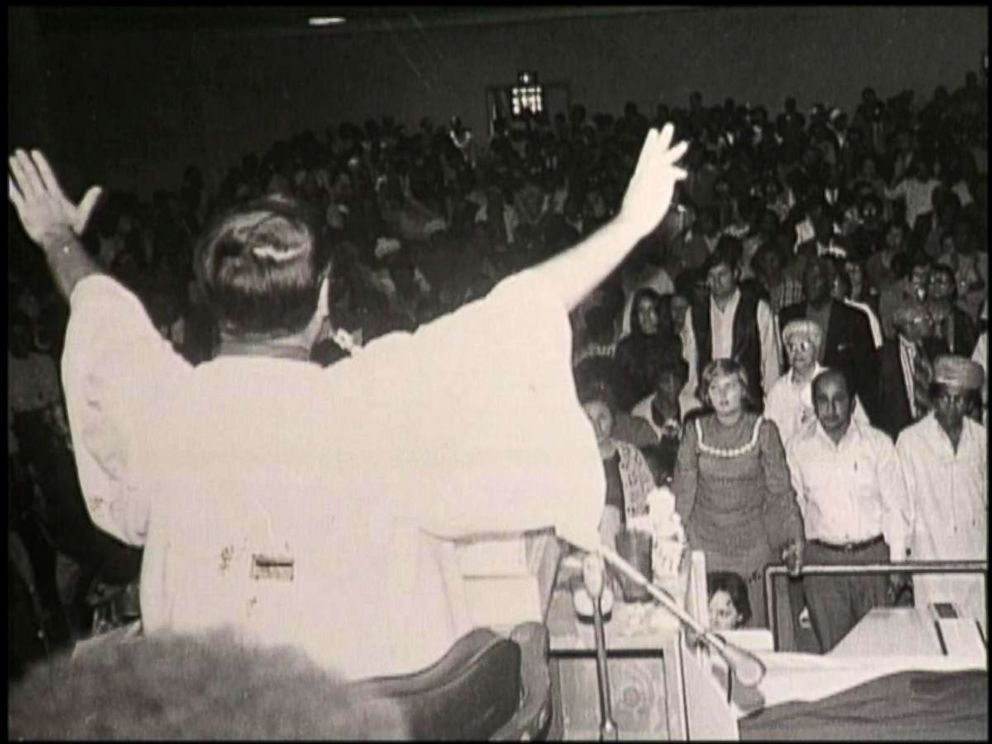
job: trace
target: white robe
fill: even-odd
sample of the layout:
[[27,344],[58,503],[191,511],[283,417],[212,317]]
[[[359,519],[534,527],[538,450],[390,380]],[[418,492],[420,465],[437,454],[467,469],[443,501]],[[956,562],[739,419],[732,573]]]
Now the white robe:
[[[953,450],[950,440],[931,412],[925,418],[904,430],[898,437],[897,449],[909,496],[911,528],[910,542],[911,560],[987,560],[987,435],[984,427],[965,417],[957,453]],[[934,602],[950,602],[986,627],[984,575],[934,575],[914,576],[914,593],[917,606],[922,608]]]

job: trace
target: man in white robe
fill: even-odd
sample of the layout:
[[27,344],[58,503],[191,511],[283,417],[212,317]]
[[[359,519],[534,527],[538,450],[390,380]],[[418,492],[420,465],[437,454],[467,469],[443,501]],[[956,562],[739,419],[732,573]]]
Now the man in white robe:
[[[911,560],[987,560],[987,437],[985,428],[966,416],[968,398],[981,388],[984,374],[979,366],[965,357],[946,355],[934,360],[933,410],[921,420],[901,432],[897,442],[897,450],[907,486],[911,528],[910,543]],[[986,625],[984,575],[914,575],[915,604],[921,608],[940,601],[954,604],[963,616],[977,618],[984,629]]]
[[324,370],[307,360],[328,311],[329,264],[325,246],[302,204],[268,197],[241,204],[212,220],[197,248],[196,269],[222,333],[218,357],[193,368],[159,335],[136,297],[102,270],[83,248],[80,238],[101,193],[95,186],[75,205],[66,198],[42,152],[17,150],[9,160],[9,197],[28,236],[39,247],[71,312],[62,364],[64,385],[80,481],[93,523],[126,543],[143,547],[141,603],[144,632],[200,632],[231,625],[242,638],[265,645],[291,645],[350,679],[408,673],[435,663],[465,631],[446,581],[450,552],[438,539],[555,527],[560,536],[587,550],[597,551],[605,483],[595,438],[575,395],[568,314],[664,216],[683,171],[675,165],[687,145],[670,146],[674,129],[650,130],[618,217],[574,248],[501,283],[488,296],[410,334],[393,333],[366,346],[359,355]]

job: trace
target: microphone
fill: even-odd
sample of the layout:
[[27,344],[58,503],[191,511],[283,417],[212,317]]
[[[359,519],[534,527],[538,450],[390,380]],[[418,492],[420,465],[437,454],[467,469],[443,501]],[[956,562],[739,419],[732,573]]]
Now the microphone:
[[723,657],[739,682],[744,686],[753,687],[763,679],[766,669],[762,661],[751,653],[727,642],[707,630],[675,601],[668,593],[652,584],[647,578],[612,549],[604,545],[600,549],[600,553],[608,562],[646,590],[667,610],[697,634],[700,640],[707,643]]

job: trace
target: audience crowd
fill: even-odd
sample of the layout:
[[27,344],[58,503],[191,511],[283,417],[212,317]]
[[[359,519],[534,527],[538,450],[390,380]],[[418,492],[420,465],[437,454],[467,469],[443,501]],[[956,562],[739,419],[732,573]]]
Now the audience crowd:
[[[655,485],[671,486],[689,538],[722,574],[718,598],[740,622],[765,622],[760,576],[765,564],[805,551],[811,563],[985,557],[985,379],[987,319],[987,97],[974,73],[954,91],[940,86],[926,102],[905,91],[886,99],[866,87],[854,112],[819,103],[804,112],[790,96],[779,114],[730,99],[712,106],[693,92],[686,108],[661,105],[649,116],[628,102],[621,115],[591,114],[579,104],[566,113],[497,120],[486,148],[456,119],[442,127],[427,118],[411,129],[388,117],[311,131],[245,156],[210,189],[198,167],[188,166],[179,185],[144,200],[131,193],[108,194],[87,234],[89,252],[138,295],[161,334],[192,364],[211,358],[219,337],[194,276],[191,251],[208,215],[250,197],[292,195],[314,210],[332,247],[331,323],[312,350],[312,361],[329,366],[385,333],[411,330],[488,293],[501,279],[576,244],[616,214],[648,128],[669,121],[690,145],[672,210],[614,274],[571,314],[577,393],[595,427],[606,473],[610,539]],[[12,671],[63,641],[93,632],[94,608],[105,623],[138,614],[131,597],[141,555],[93,527],[79,492],[60,389],[59,360],[68,315],[37,252],[16,247],[24,238],[9,219],[9,482],[10,602],[40,617],[41,633],[11,625]],[[905,581],[805,579],[794,609],[808,605],[813,629],[826,652],[869,607],[895,600]],[[940,469],[959,468],[964,476],[941,481]],[[838,487],[851,502],[838,507]]]

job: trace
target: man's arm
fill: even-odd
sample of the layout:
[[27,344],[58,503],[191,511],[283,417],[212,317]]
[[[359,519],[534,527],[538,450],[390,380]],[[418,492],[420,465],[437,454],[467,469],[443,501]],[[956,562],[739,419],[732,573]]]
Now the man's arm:
[[905,481],[895,446],[887,436],[880,433],[874,446],[877,459],[876,471],[880,490],[882,506],[882,529],[890,550],[890,560],[895,561],[905,561],[909,523],[909,506]]
[[684,320],[684,331],[682,335],[683,343],[683,357],[687,364],[687,374],[686,383],[679,395],[681,414],[683,420],[690,411],[703,406],[697,397],[698,377],[697,361],[698,357],[692,321],[693,308],[689,307]]
[[43,251],[55,282],[61,293],[68,299],[77,283],[86,276],[103,272],[83,248],[79,239],[101,194],[100,187],[91,187],[80,202],[74,206],[65,196],[44,155],[39,150],[32,150],[30,157],[22,150],[17,150],[9,159],[9,199],[14,205],[26,233]]
[[666,124],[661,132],[651,128],[646,138],[633,176],[627,189],[619,215],[576,247],[549,260],[534,269],[546,280],[546,285],[557,290],[566,309],[570,311],[620,263],[641,238],[655,228],[669,208],[676,182],[686,176],[686,172],[674,165],[686,151],[688,146],[685,142],[670,146],[674,130],[671,124]]
[[757,307],[757,321],[761,351],[761,360],[762,388],[766,396],[780,375],[780,364],[781,352],[778,335],[774,318],[769,306],[764,300],[759,300]]
[[785,448],[786,456],[786,461],[789,469],[791,485],[795,493],[796,502],[803,520],[805,519],[807,505],[806,500],[806,490],[802,475],[801,456],[798,452],[798,438],[794,436]]
[[907,544],[915,531],[916,519],[916,494],[917,486],[913,464],[915,460],[912,450],[912,445],[903,432],[898,438],[896,444],[896,452],[905,487],[906,501]]

